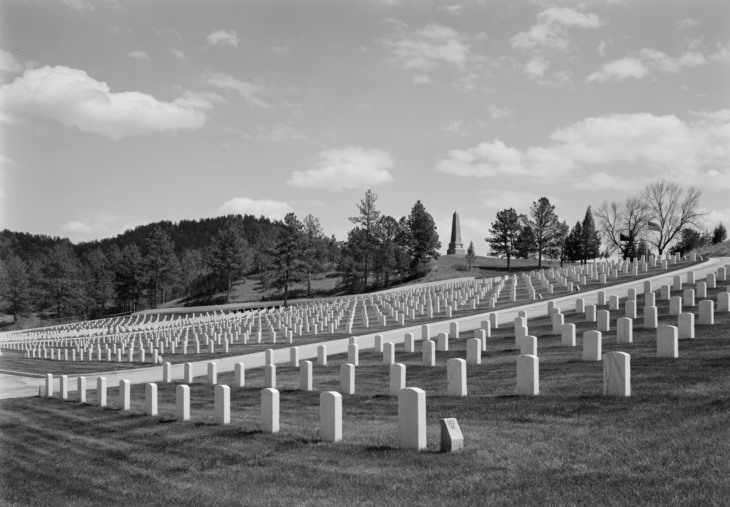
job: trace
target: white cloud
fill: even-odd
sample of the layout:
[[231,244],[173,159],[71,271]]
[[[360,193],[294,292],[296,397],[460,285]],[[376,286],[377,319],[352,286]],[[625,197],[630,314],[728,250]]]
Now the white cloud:
[[580,188],[608,186],[614,188],[627,188],[622,182],[636,182],[637,178],[666,177],[685,184],[704,184],[713,189],[730,188],[730,169],[726,163],[730,158],[730,109],[695,114],[695,119],[688,121],[682,120],[673,115],[658,116],[647,113],[621,114],[589,118],[556,130],[550,137],[550,145],[529,147],[523,150],[507,146],[501,141],[484,142],[472,148],[451,150],[436,166],[437,171],[462,176],[482,177],[503,176],[520,177],[527,176],[546,182],[568,177]]
[[9,51],[0,50],[0,72],[13,73],[21,72],[23,69],[23,67],[15,58]]
[[[534,191],[525,191],[506,189],[493,189],[485,192],[480,207],[490,209],[499,209],[513,208],[519,213],[527,213],[533,202],[537,200],[536,196]],[[548,197],[553,205],[558,204],[558,200],[552,197]]]
[[258,95],[264,91],[264,87],[257,83],[251,82],[250,80],[244,81],[223,73],[212,74],[207,80],[207,84],[219,88],[238,92],[249,104],[264,108],[271,107],[268,103],[259,98]]
[[94,6],[90,2],[83,0],[60,0],[63,4],[72,9],[77,11],[94,10]]
[[399,25],[401,33],[396,39],[386,42],[393,50],[394,62],[405,69],[417,71],[421,73],[430,71],[443,65],[452,66],[458,69],[464,69],[471,56],[469,44],[466,37],[450,27],[432,23],[419,30],[413,31],[407,31],[403,25]]
[[589,75],[585,81],[592,82],[621,81],[629,78],[642,79],[653,73],[678,73],[682,68],[698,66],[707,63],[710,58],[714,58],[714,54],[708,57],[697,51],[686,51],[677,57],[673,57],[659,50],[649,48],[645,48],[634,55],[605,63],[600,70]]
[[621,81],[629,78],[640,79],[648,75],[649,70],[643,62],[636,58],[624,58],[612,61],[603,65],[600,71],[591,74],[585,79],[589,82]]
[[179,98],[174,100],[174,104],[184,107],[200,110],[209,110],[213,108],[215,104],[225,103],[225,100],[218,94],[210,92],[196,92],[185,90]]
[[490,105],[488,109],[490,116],[495,119],[501,119],[509,117],[514,114],[514,110],[507,107],[502,107],[494,105]]
[[455,5],[451,5],[438,7],[438,10],[446,13],[453,16],[457,16],[461,15],[463,6],[462,5],[454,4]]
[[240,40],[235,30],[217,30],[207,35],[206,39],[210,47],[217,45],[238,48]]
[[691,27],[696,26],[699,24],[697,20],[696,19],[691,17],[688,17],[681,20],[677,23],[677,28],[682,29]]
[[127,56],[133,59],[140,61],[146,61],[150,59],[149,55],[145,52],[140,50],[136,50],[128,53]]
[[218,208],[218,212],[229,214],[247,214],[257,216],[263,215],[272,219],[283,219],[286,214],[293,211],[292,206],[285,202],[272,200],[262,199],[258,200],[245,197],[238,197],[225,202]]
[[94,229],[89,225],[81,221],[76,220],[67,223],[61,226],[61,230],[65,232],[75,233],[80,234],[90,234]]
[[549,62],[545,59],[541,57],[535,57],[525,64],[523,69],[526,74],[532,77],[539,77],[543,76],[550,66]]
[[56,121],[66,126],[74,126],[84,132],[100,134],[114,140],[127,136],[158,132],[199,129],[205,124],[206,116],[201,110],[174,103],[159,101],[150,95],[139,92],[112,92],[107,84],[93,79],[85,71],[61,66],[46,66],[35,69],[29,69],[11,83],[0,86],[0,107],[11,114],[27,114]]
[[319,153],[319,159],[314,168],[304,171],[294,171],[287,184],[294,186],[306,188],[324,188],[335,191],[339,191],[343,189],[358,189],[392,181],[393,179],[389,171],[394,166],[394,162],[390,153],[377,149],[367,149],[357,146],[350,146],[345,148],[325,150]]
[[412,81],[413,84],[420,84],[429,85],[434,83],[430,77],[430,76],[423,74],[420,74],[413,76]]
[[184,60],[187,58],[186,57],[185,53],[181,50],[174,48],[172,48],[171,51],[176,58],[180,60]]
[[597,14],[585,13],[566,7],[549,7],[538,14],[537,23],[524,32],[520,32],[511,39],[511,43],[514,48],[533,49],[548,48],[562,50],[568,49],[567,27],[596,28],[604,24]]

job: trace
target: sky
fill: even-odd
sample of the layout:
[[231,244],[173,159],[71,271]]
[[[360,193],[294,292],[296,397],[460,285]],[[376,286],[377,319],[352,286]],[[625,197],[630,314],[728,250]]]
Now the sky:
[[701,189],[707,229],[730,221],[730,2],[723,0],[542,1],[308,0],[224,1],[212,0],[0,0],[0,228],[86,241],[114,236],[129,228],[154,221],[195,219],[239,212],[281,219],[287,212],[318,217],[326,234],[344,240],[366,189],[374,190],[380,211],[400,219],[419,199],[436,220],[444,254],[449,243],[452,212],[459,211],[464,247],[472,240],[479,255],[488,254],[485,239],[498,211],[511,207],[524,214],[543,195],[552,201],[560,218],[572,225],[604,200],[619,200],[662,178]]

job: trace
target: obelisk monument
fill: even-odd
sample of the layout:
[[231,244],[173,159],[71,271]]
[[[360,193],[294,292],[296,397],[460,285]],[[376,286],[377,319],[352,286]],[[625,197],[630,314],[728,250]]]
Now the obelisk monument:
[[454,212],[452,221],[451,240],[448,246],[447,255],[452,255],[465,256],[466,254],[461,240],[459,216],[457,212]]

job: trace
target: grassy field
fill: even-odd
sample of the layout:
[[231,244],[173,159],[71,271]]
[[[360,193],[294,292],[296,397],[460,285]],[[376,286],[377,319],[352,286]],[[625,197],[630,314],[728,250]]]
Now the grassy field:
[[[314,366],[314,393],[298,392],[298,369],[279,366],[277,382],[281,393],[281,433],[274,435],[260,433],[259,405],[263,376],[259,369],[247,372],[247,387],[231,391],[231,425],[213,425],[213,389],[200,378],[191,387],[192,422],[174,421],[174,384],[160,385],[160,417],[143,417],[144,386],[132,386],[133,411],[122,414],[117,408],[117,389],[109,389],[109,409],[54,399],[33,398],[3,401],[0,407],[0,503],[28,505],[234,504],[257,505],[493,505],[726,505],[730,494],[730,313],[717,314],[715,326],[696,326],[696,340],[680,340],[678,359],[656,359],[655,333],[635,324],[633,344],[616,344],[615,331],[604,333],[604,353],[618,349],[631,354],[632,398],[602,397],[602,363],[581,361],[581,332],[595,328],[570,311],[565,320],[577,324],[578,348],[563,347],[545,318],[529,319],[529,333],[538,337],[540,362],[540,397],[514,397],[516,351],[510,324],[494,332],[480,366],[468,366],[468,398],[446,397],[446,362],[450,357],[465,357],[464,339],[451,341],[451,351],[437,353],[438,367],[420,366],[420,353],[407,355],[399,345],[395,359],[407,365],[407,384],[427,391],[428,452],[400,451],[397,447],[397,401],[387,395],[388,367],[381,365],[379,355],[363,352],[356,376],[356,394],[343,399],[344,441],[337,444],[321,443],[317,437],[319,391],[338,389],[340,357],[331,358],[328,367]],[[457,417],[467,446],[462,454],[438,453],[438,419]],[[660,302],[660,324],[676,324],[676,317],[667,316],[667,302]],[[232,384],[232,374],[219,375],[219,383]],[[88,402],[94,403],[94,391],[89,389]],[[612,312],[613,323],[622,312]]]

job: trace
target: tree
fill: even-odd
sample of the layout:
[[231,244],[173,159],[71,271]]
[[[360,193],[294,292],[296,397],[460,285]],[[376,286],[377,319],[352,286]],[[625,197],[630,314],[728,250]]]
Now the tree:
[[669,250],[671,254],[680,253],[678,254],[683,255],[690,251],[698,249],[706,244],[706,240],[700,232],[691,228],[684,228],[681,232],[679,241]]
[[533,203],[530,212],[528,223],[534,238],[534,250],[538,256],[538,268],[542,268],[542,258],[547,248],[554,242],[557,231],[558,222],[558,218],[554,211],[556,207],[551,204],[547,197],[542,197]]
[[115,295],[114,274],[110,268],[110,262],[106,255],[99,246],[83,254],[83,259],[85,267],[86,293],[95,313],[102,314],[106,308],[113,300]]
[[380,213],[375,206],[377,199],[377,195],[373,193],[371,189],[367,189],[364,197],[357,206],[360,214],[358,216],[349,218],[350,222],[360,225],[364,235],[360,242],[360,248],[362,248],[362,264],[364,284],[365,288],[367,289],[372,257],[375,249],[375,231]]
[[41,267],[41,286],[44,298],[47,302],[55,307],[57,316],[70,315],[85,307],[85,294],[81,278],[81,266],[73,251],[70,243],[62,242],[53,247],[42,260]]
[[713,245],[718,244],[724,242],[727,238],[727,230],[724,225],[721,223],[714,228],[711,241]]
[[391,276],[395,271],[396,265],[396,240],[400,232],[399,222],[394,218],[390,216],[380,216],[376,230],[376,237],[377,249],[374,263],[378,279],[382,284],[386,288],[390,286]]
[[466,254],[466,260],[468,265],[469,271],[470,271],[474,262],[476,258],[475,250],[474,246],[473,241],[470,241],[470,243],[467,249]]
[[21,258],[14,254],[10,254],[4,261],[0,261],[0,308],[6,312],[13,316],[13,323],[17,322],[17,317],[30,310],[31,306],[31,287],[26,264]]
[[302,221],[303,229],[303,263],[304,277],[306,281],[306,298],[311,297],[311,283],[314,276],[324,271],[324,263],[327,247],[327,239],[323,233],[319,220],[309,213]]
[[164,287],[174,280],[174,276],[179,268],[179,262],[174,252],[173,244],[168,234],[158,226],[147,236],[145,243],[144,265],[146,278],[146,284],[149,290],[149,296],[152,308],[156,308],[161,294],[164,303]]
[[205,275],[210,273],[205,264],[200,250],[191,248],[185,250],[182,254],[180,261],[180,283],[183,288],[185,297],[189,297],[194,293],[199,282]]
[[496,221],[491,223],[490,234],[492,235],[484,240],[490,245],[491,254],[496,255],[505,256],[507,260],[507,270],[511,271],[511,258],[516,255],[515,243],[521,228],[520,217],[512,207],[498,212],[496,216]]
[[642,196],[648,208],[648,219],[653,223],[648,229],[653,232],[651,241],[657,248],[660,257],[664,250],[684,228],[691,226],[699,227],[701,219],[707,214],[699,210],[699,203],[701,196],[701,191],[695,187],[681,187],[677,183],[661,180],[655,183],[647,185],[643,190]]
[[285,217],[279,234],[274,261],[276,268],[275,274],[272,283],[273,286],[284,291],[284,306],[288,306],[289,289],[290,285],[301,280],[304,272],[303,257],[303,245],[304,239],[303,230],[303,226],[294,213],[288,213]]
[[536,250],[536,239],[532,229],[528,223],[523,223],[521,227],[515,242],[516,257],[519,258],[528,259]]
[[419,276],[427,273],[429,268],[431,259],[438,259],[439,255],[438,250],[441,246],[434,219],[426,210],[419,199],[412,208],[407,220],[409,232],[410,244],[409,254],[411,259],[410,264],[412,275]]
[[110,261],[115,267],[115,280],[117,297],[123,302],[123,306],[134,311],[142,294],[142,289],[144,285],[144,268],[142,255],[140,250],[136,243],[130,243],[120,250],[111,250],[108,254]]
[[361,276],[364,271],[363,267],[365,263],[365,253],[366,249],[365,244],[368,240],[364,228],[356,227],[349,231],[347,241],[342,245],[338,262],[337,270],[340,276],[340,287],[345,290],[351,293],[357,293],[366,290],[366,286],[364,280]]
[[580,248],[581,257],[580,258],[582,264],[586,264],[588,260],[597,258],[600,254],[601,240],[599,232],[596,229],[591,207],[592,206],[588,206],[584,219],[581,225]]
[[568,259],[566,247],[570,231],[570,228],[565,221],[561,222],[558,222],[555,229],[555,234],[552,241],[549,244],[546,250],[546,256],[551,259],[559,261],[562,268],[564,261]]
[[600,229],[607,241],[609,248],[619,250],[623,258],[633,260],[636,255],[637,243],[648,222],[649,208],[640,195],[628,196],[623,202],[611,201],[613,202],[604,201],[595,213]]
[[233,224],[230,225],[224,229],[220,229],[214,238],[209,252],[208,261],[211,270],[215,276],[225,284],[226,290],[226,302],[228,302],[233,282],[237,277],[244,274],[248,264],[248,246],[239,229]]
[[582,252],[583,245],[582,241],[584,236],[582,229],[582,225],[580,221],[578,221],[567,236],[565,244],[565,258],[572,262],[580,261],[583,257],[583,250]]

